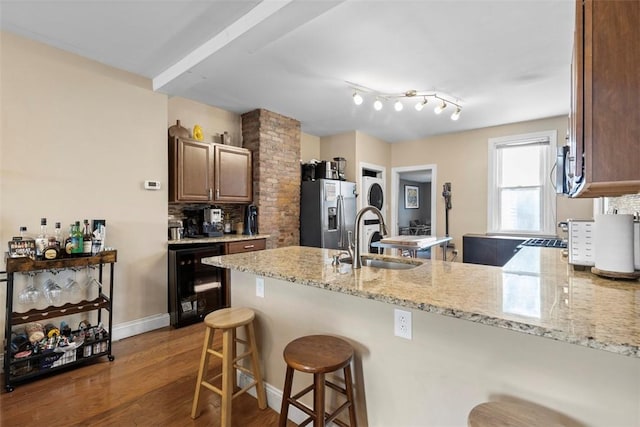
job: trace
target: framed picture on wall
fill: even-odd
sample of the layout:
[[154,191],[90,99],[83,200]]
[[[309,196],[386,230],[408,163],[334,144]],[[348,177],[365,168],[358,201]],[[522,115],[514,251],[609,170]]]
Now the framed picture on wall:
[[405,209],[419,209],[419,187],[410,185],[405,185],[404,187],[405,205]]

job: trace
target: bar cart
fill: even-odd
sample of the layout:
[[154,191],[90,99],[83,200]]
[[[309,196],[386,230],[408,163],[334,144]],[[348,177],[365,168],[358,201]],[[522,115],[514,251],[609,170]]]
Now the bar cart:
[[[114,265],[117,260],[117,250],[107,250],[91,256],[50,260],[35,260],[28,257],[6,257],[6,310],[4,352],[4,364],[5,388],[7,392],[13,391],[16,384],[75,367],[104,356],[110,361],[115,360],[112,352],[112,335],[114,271]],[[97,269],[98,275],[93,294],[88,292],[79,299],[69,302],[63,298],[53,301],[49,299],[45,308],[41,305],[23,312],[17,312],[14,303],[15,280],[17,274],[35,275],[49,272],[53,274],[69,270],[78,271],[84,267],[87,269],[87,280],[94,276],[88,269]],[[18,346],[26,344],[26,333],[15,333],[23,324],[26,331],[33,325],[40,325],[50,319],[68,319],[77,318],[79,314],[96,312],[98,325],[103,325],[103,311],[108,313],[108,326],[98,330],[95,326],[67,332],[74,339],[69,346],[41,350],[36,344],[31,347],[35,350],[19,351]],[[45,340],[52,335],[59,339],[62,332],[56,328],[53,332],[49,331],[40,332]],[[103,286],[104,275],[108,275],[108,284]],[[108,264],[108,273],[103,275],[104,269]],[[108,285],[108,295],[104,293]],[[83,339],[78,339],[79,334]]]

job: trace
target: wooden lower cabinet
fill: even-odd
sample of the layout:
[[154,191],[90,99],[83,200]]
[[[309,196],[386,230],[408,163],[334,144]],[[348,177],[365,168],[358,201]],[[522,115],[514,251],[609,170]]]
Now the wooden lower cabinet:
[[266,239],[255,239],[251,240],[246,240],[226,243],[226,247],[225,254],[231,254],[248,252],[262,250],[266,249]]

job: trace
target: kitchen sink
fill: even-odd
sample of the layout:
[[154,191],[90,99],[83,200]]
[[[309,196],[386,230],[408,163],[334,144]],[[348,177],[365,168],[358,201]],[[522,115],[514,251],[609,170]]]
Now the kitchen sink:
[[[368,267],[384,269],[399,270],[405,270],[412,269],[422,264],[422,262],[410,259],[395,260],[385,259],[372,258],[364,256],[361,257],[362,267]],[[339,260],[342,263],[352,264],[352,258],[344,258]]]

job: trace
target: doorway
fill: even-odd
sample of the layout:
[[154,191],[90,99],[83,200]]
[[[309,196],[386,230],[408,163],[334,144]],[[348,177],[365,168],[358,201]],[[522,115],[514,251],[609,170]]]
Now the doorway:
[[437,192],[435,187],[437,168],[434,164],[392,168],[390,200],[391,210],[391,235],[410,234],[422,234],[435,236],[437,228],[436,206]]

